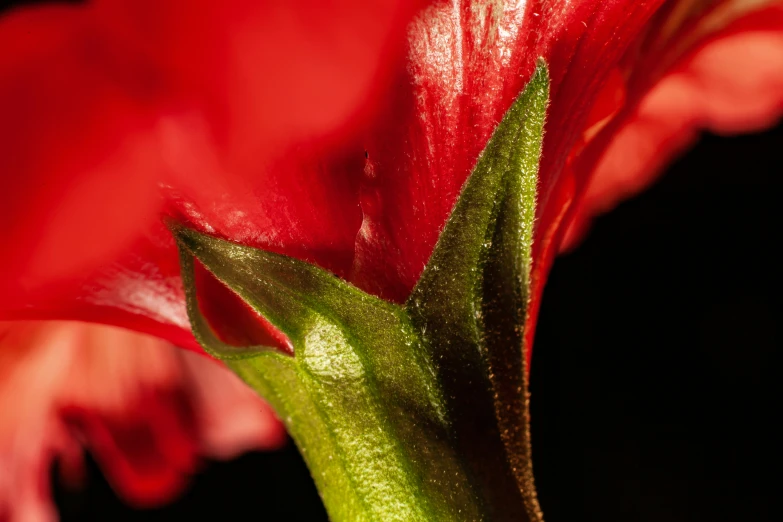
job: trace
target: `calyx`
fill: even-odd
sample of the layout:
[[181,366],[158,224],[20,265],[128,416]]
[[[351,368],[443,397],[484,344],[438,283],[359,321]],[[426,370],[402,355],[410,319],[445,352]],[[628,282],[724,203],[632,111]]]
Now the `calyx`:
[[[546,67],[540,63],[529,83],[500,122],[467,181],[418,284],[404,305],[389,303],[368,294],[316,266],[286,256],[228,242],[176,225],[171,226],[179,246],[189,315],[194,334],[207,352],[222,360],[275,408],[306,460],[332,521],[488,520],[541,521],[531,470],[527,382],[523,339],[527,307],[537,179],[549,82]],[[235,347],[222,342],[200,310],[194,277],[195,259],[286,336],[295,350],[293,356],[265,346]]]

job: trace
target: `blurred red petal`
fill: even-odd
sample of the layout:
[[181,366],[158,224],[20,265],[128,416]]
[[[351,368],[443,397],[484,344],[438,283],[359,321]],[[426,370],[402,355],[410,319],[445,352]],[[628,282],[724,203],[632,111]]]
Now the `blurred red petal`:
[[[94,267],[122,251],[142,227],[154,220],[161,204],[155,196],[155,180],[160,176],[158,147],[149,131],[154,122],[158,92],[143,82],[156,71],[131,59],[105,37],[105,29],[83,14],[81,8],[55,7],[20,11],[0,21],[0,98],[0,155],[3,159],[3,173],[0,179],[0,220],[4,225],[5,249],[0,268],[4,274],[15,275],[21,290],[72,275],[73,271]],[[7,298],[10,291],[0,286]]]
[[[46,316],[68,315],[150,329],[124,310],[116,317],[84,306],[73,299],[96,301],[89,288],[122,285],[105,281],[108,272],[141,280],[163,258],[177,259],[175,249],[156,240],[161,207],[167,199],[167,212],[202,229],[239,241],[303,257],[344,275],[351,267],[355,232],[360,222],[357,179],[350,166],[361,162],[362,150],[345,150],[344,140],[370,116],[388,77],[406,22],[417,2],[305,2],[286,4],[231,0],[223,2],[150,2],[100,1],[72,7],[40,7],[18,10],[0,19],[0,48],[7,50],[0,57],[0,111],[3,115],[0,152],[8,161],[2,180],[0,214],[11,249],[3,259],[1,287],[10,313]],[[155,243],[155,258],[127,262],[139,242]],[[116,309],[130,307],[117,301]]]
[[285,433],[268,406],[226,369],[206,357],[182,351],[154,338],[111,327],[61,322],[17,322],[0,324],[0,496],[0,516],[13,520],[53,520],[48,488],[50,466],[54,460],[61,460],[65,478],[79,479],[79,455],[82,445],[91,451],[120,496],[136,505],[148,505],[166,501],[181,490],[203,457],[229,458],[245,450],[271,448],[283,444]]

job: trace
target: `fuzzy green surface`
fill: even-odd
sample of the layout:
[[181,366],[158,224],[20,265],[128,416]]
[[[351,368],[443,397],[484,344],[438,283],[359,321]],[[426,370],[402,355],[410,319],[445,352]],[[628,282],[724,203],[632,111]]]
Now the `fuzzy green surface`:
[[[530,465],[526,370],[522,337],[526,314],[538,166],[548,94],[548,76],[543,63],[501,121],[468,180],[416,288],[403,307],[369,295],[317,267],[289,257],[231,243],[177,226],[171,226],[180,247],[183,278],[193,332],[206,350],[222,360],[273,405],[302,452],[333,521],[404,521],[541,520]],[[233,347],[220,341],[199,309],[193,273],[195,258],[291,340],[294,357],[265,347]]]

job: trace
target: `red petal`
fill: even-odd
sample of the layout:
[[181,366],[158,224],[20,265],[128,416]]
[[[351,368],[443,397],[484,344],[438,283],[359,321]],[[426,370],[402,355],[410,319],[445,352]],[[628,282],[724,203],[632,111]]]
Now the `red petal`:
[[[5,277],[12,276],[21,291],[68,276],[85,267],[95,267],[122,251],[138,232],[155,218],[161,203],[153,196],[160,157],[149,131],[154,121],[154,109],[159,92],[146,83],[154,73],[146,64],[135,62],[105,36],[104,29],[76,8],[55,7],[19,12],[0,21],[0,103],[0,155],[3,159],[3,173],[0,179],[0,220],[3,224],[5,246],[0,268]],[[11,291],[0,283],[6,297]]]
[[[497,122],[527,80],[539,55],[548,59],[552,81],[552,99],[542,161],[533,273],[534,296],[540,295],[545,276],[603,149],[654,82],[715,26],[770,2],[670,3],[651,24],[650,18],[662,2],[579,0],[555,6],[539,1],[516,4],[438,2],[419,14],[409,30],[408,61],[395,60],[392,51],[409,5],[338,3],[329,7],[328,25],[317,5],[275,6],[247,1],[168,3],[103,1],[91,7],[21,13],[4,20],[0,33],[2,43],[26,42],[30,66],[11,58],[0,62],[0,87],[25,98],[7,108],[20,130],[29,109],[32,132],[40,127],[42,140],[8,138],[21,152],[12,170],[31,174],[5,181],[22,203],[4,205],[6,223],[20,222],[8,232],[19,245],[5,273],[25,276],[2,284],[8,296],[26,295],[26,311],[17,300],[3,306],[16,315],[48,313],[121,324],[152,331],[186,345],[193,341],[185,332],[174,248],[160,225],[145,222],[156,207],[146,196],[150,180],[165,183],[166,212],[199,228],[236,241],[290,254],[319,264],[388,299],[403,301],[419,276],[462,185]],[[746,127],[726,103],[706,108],[715,128]],[[76,75],[63,92],[73,91],[73,104],[39,80],[51,69],[67,80],[66,71]],[[86,34],[100,43],[95,60],[83,47],[54,46]],[[378,89],[385,77],[395,85],[376,120],[367,119],[384,92]],[[60,120],[71,126],[65,136],[71,156],[51,137]],[[50,229],[58,191],[67,194],[61,207],[68,217]],[[32,246],[38,242],[52,252],[74,245],[68,252],[39,261]],[[92,208],[96,198],[105,206],[100,219],[80,219],[82,209]],[[126,175],[129,158],[143,158],[140,179]],[[56,277],[62,283],[58,293],[30,291]],[[133,207],[109,219],[121,193]],[[38,180],[55,190],[39,195],[25,180]],[[361,122],[370,123],[361,144],[351,134]],[[534,298],[527,333],[530,346],[538,302]],[[106,159],[106,169],[90,179],[95,158]],[[47,16],[63,12],[65,29],[56,28]],[[768,97],[759,97],[758,114],[769,114]],[[37,210],[33,220],[19,218],[23,206]],[[80,121],[71,116],[75,110],[97,116]],[[679,131],[666,130],[666,143],[675,143]],[[108,228],[119,232],[100,243]],[[87,275],[85,265],[98,269]]]
[[[457,3],[441,2],[418,17],[411,30],[409,75],[400,76],[397,95],[377,129],[367,137],[368,156],[362,193],[363,224],[357,239],[357,255],[352,278],[366,289],[397,301],[404,300],[422,270],[463,183],[495,125],[527,79],[538,55],[546,57],[552,79],[552,93],[541,167],[533,274],[533,297],[525,343],[531,347],[539,302],[547,273],[594,167],[596,148],[591,142],[600,132],[603,140],[614,127],[605,128],[636,100],[627,98],[626,76],[634,72],[634,97],[656,79],[656,67],[704,37],[704,24],[712,28],[752,9],[764,8],[768,3],[725,2],[703,10],[700,4],[671,3],[654,24],[650,19],[662,2],[601,2],[581,1],[559,8],[530,2],[522,7],[474,4],[468,9]],[[768,88],[755,107],[740,107],[731,117],[755,118],[755,113],[768,122],[770,105],[779,104],[778,59],[768,66]],[[652,25],[653,45],[645,41],[647,25]],[[756,75],[754,86],[765,83]],[[696,12],[680,9],[684,5]]]
[[[744,2],[740,0],[708,3],[669,2],[619,63],[628,84],[625,105],[607,126],[588,137],[586,128],[582,135],[583,144],[570,152],[566,170],[575,183],[560,192],[561,203],[550,206],[555,216],[539,246],[534,273],[533,298],[526,333],[527,346],[532,346],[540,297],[547,272],[555,255],[562,247],[565,234],[570,230],[570,241],[574,239],[585,222],[585,217],[595,211],[590,207],[597,201],[588,195],[585,206],[581,204],[598,163],[608,144],[634,111],[643,95],[650,89],[679,61],[690,52],[720,38],[758,28],[758,23],[780,34],[779,12],[780,4],[777,0],[762,0],[758,2]],[[661,147],[662,160],[666,158],[666,149],[676,149],[678,137],[674,134],[668,134],[668,140],[654,142]],[[655,140],[655,131],[646,138]],[[644,172],[635,171],[640,177],[644,177]],[[605,88],[615,89],[611,82]],[[599,173],[596,179],[607,178]],[[584,148],[584,140],[589,142]],[[647,159],[654,161],[648,154]]]
[[221,2],[180,0],[163,4],[152,1],[106,1],[98,4],[101,15],[126,44],[161,61],[188,88],[186,97],[197,109],[188,117],[166,127],[166,150],[174,172],[168,195],[172,203],[171,211],[197,227],[246,244],[291,254],[320,264],[343,275],[351,266],[355,234],[361,219],[358,203],[358,178],[362,148],[343,150],[345,140],[371,113],[390,70],[385,65],[395,57],[404,26],[415,2],[365,2],[353,1],[274,3],[239,0]]
[[527,81],[540,55],[547,58],[552,79],[552,98],[542,163],[534,276],[535,291],[539,293],[548,264],[551,238],[568,200],[567,191],[574,181],[562,175],[566,160],[587,122],[593,101],[613,69],[660,2],[582,1],[555,7],[542,2],[531,2],[514,5],[475,3],[466,7],[456,2],[441,2],[419,14],[410,31],[408,71],[398,79],[396,94],[380,122],[367,139],[368,157],[362,191],[363,224],[358,237],[353,279],[364,288],[396,301],[403,301],[419,277],[464,182],[498,121]]
[[416,2],[331,2],[267,3],[244,0],[170,2],[105,0],[85,6],[36,8],[14,12],[0,21],[0,48],[15,50],[0,56],[0,111],[3,115],[0,155],[8,159],[0,188],[0,213],[9,245],[0,268],[5,317],[66,317],[120,324],[162,335],[179,343],[192,344],[183,317],[174,242],[163,240],[157,218],[165,199],[166,212],[199,228],[240,242],[303,257],[345,276],[352,265],[355,234],[359,226],[358,180],[363,150],[345,148],[345,137],[369,118],[385,84],[407,19]]
[[21,322],[0,324],[0,517],[13,519],[54,520],[48,488],[51,463],[60,459],[67,479],[78,479],[82,444],[91,451],[120,495],[135,504],[146,505],[163,502],[181,490],[203,456],[226,459],[249,449],[261,449],[279,446],[285,439],[284,431],[268,407],[233,374],[206,357],[181,351],[159,340],[120,329],[76,323]]
[[608,210],[620,200],[636,193],[649,184],[672,158],[696,139],[701,130],[723,133],[749,132],[762,129],[775,123],[783,112],[783,5],[777,5],[748,14],[721,27],[717,34],[700,32],[703,40],[692,42],[693,48],[669,68],[661,81],[637,99],[615,125],[617,129],[602,154],[590,181],[585,196],[571,222],[565,246],[572,246],[583,233],[592,215]]

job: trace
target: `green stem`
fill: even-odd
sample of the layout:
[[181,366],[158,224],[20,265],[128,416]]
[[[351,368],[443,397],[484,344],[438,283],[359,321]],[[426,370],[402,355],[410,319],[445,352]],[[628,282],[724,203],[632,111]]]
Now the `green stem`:
[[[272,404],[302,452],[331,517],[334,521],[486,520],[540,521],[541,517],[533,485],[530,454],[523,332],[528,305],[528,287],[538,165],[548,93],[547,69],[541,65],[499,125],[468,180],[421,279],[404,307],[369,295],[317,267],[292,258],[224,241],[175,225],[171,227],[180,247],[183,278],[193,332],[206,351],[221,359]],[[221,342],[200,310],[193,272],[195,259],[290,339],[294,357],[267,347],[234,347]]]

